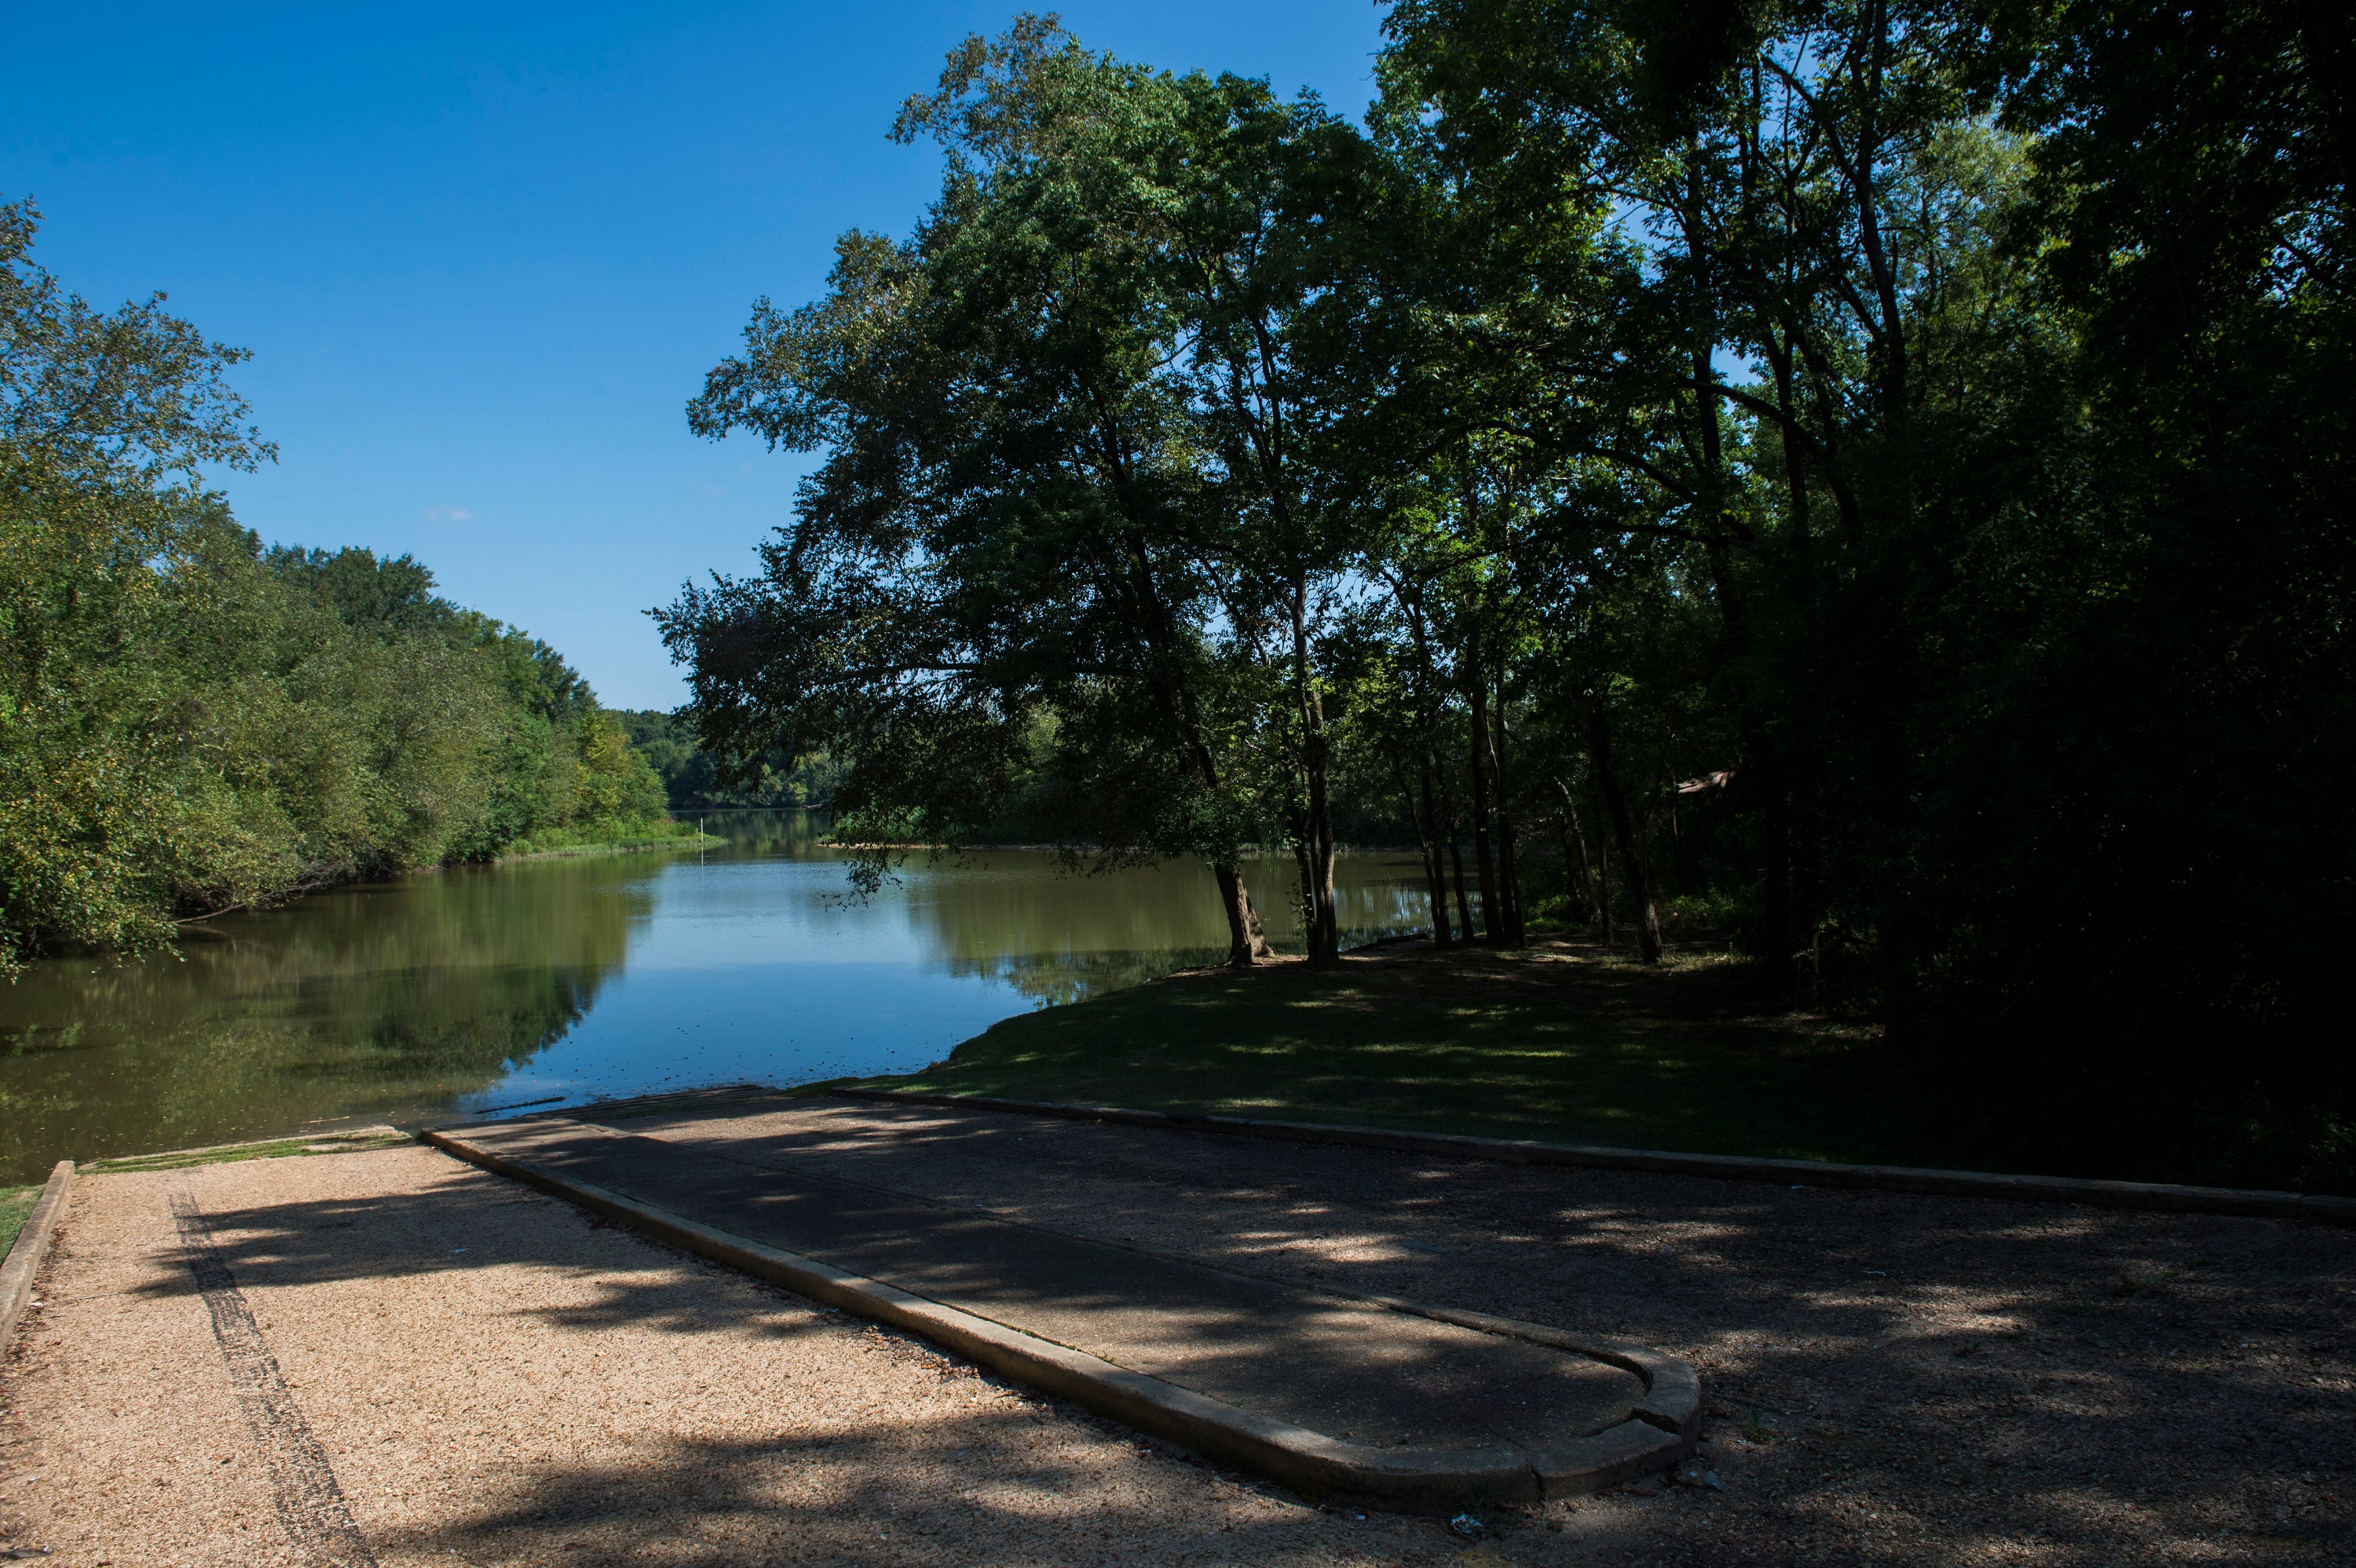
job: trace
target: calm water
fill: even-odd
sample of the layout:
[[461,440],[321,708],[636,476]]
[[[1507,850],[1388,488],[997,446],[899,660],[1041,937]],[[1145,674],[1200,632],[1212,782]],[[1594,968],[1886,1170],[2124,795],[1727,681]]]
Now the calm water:
[[[921,1067],[1002,1017],[1099,993],[1224,955],[1226,937],[1206,870],[1194,862],[1092,876],[1064,873],[1050,855],[1003,853],[954,864],[912,859],[899,882],[863,904],[850,897],[840,857],[814,844],[816,826],[802,815],[742,813],[707,819],[731,846],[704,859],[632,855],[471,869],[340,891],[192,932],[180,955],[118,965],[87,959],[46,961],[0,989],[0,1154],[11,1179],[37,1179],[52,1162],[288,1134],[359,1119],[402,1122],[749,1079],[776,1083]],[[1421,879],[1412,854],[1344,856],[1338,869],[1345,933],[1352,941],[1415,929],[1422,917]],[[1252,869],[1253,892],[1280,946],[1289,933],[1290,860],[1268,860]]]

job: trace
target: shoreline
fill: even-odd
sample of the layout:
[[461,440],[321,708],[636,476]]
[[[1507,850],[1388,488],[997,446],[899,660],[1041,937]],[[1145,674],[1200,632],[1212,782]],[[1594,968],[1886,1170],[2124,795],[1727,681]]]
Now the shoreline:
[[1418,936],[1354,949],[1336,970],[1314,970],[1290,954],[1243,970],[1214,965],[999,1021],[918,1072],[831,1080],[826,1085],[1125,1109],[1142,1113],[1384,1129],[1387,1134],[1459,1136],[1817,1166],[1901,1168],[2311,1195],[2335,1208],[2356,1194],[2349,1173],[2193,1115],[2095,1145],[2056,1134],[2062,1121],[2002,1121],[1990,1100],[1958,1105],[1939,1096],[1940,1072],[1860,1022],[1769,1004],[1751,966],[1706,942],[1674,943],[1667,964],[1647,970],[1621,950],[1569,933],[1537,936],[1527,949],[1437,948]]
[[[1134,847],[1110,847],[1045,842],[1000,842],[946,844],[909,841],[843,841],[820,837],[816,842],[822,847],[834,849],[963,852],[1068,852],[1083,856],[1111,855],[1145,855],[1149,852]],[[1417,854],[1417,846],[1342,844],[1335,847],[1336,854]],[[1289,857],[1291,852],[1283,847],[1260,847],[1248,850],[1248,855],[1269,858]],[[1152,856],[1156,863],[1201,858],[1191,853]]]
[[[583,844],[519,852],[504,852],[484,859],[459,859],[359,875],[340,876],[315,884],[275,891],[200,913],[167,918],[178,939],[206,935],[210,923],[230,916],[284,909],[311,898],[356,887],[390,885],[411,879],[540,860],[652,852],[725,845],[729,840],[698,830],[678,838],[638,837],[628,840]],[[138,956],[144,950],[71,945],[26,955],[27,963],[80,956],[119,960]]]
[[[667,851],[724,845],[729,841],[718,836],[697,832],[677,838],[648,838],[596,844],[587,844],[512,853],[503,853],[487,861],[460,862],[455,864],[502,865],[562,859]],[[450,869],[446,866],[427,869],[437,870]]]

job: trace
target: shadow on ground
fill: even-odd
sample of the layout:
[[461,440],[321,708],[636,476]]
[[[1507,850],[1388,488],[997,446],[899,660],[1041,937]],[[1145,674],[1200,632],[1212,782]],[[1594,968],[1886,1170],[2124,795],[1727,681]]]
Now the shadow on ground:
[[[830,1175],[1276,1279],[1432,1300],[1660,1345],[1702,1365],[1713,1399],[1704,1461],[1722,1488],[1618,1494],[1522,1521],[1483,1550],[1529,1562],[1878,1563],[2316,1562],[2356,1552],[2347,1523],[2356,1444],[2356,1236],[2256,1221],[2164,1216],[1456,1162],[1179,1134],[819,1101],[627,1122],[623,1126],[757,1163],[818,1162]],[[544,1316],[555,1330],[627,1327],[677,1333],[866,1334],[938,1377],[970,1378],[992,1403],[935,1424],[847,1420],[824,1443],[683,1444],[626,1467],[541,1467],[498,1505],[402,1547],[488,1561],[734,1563],[1452,1561],[1469,1546],[1430,1521],[1352,1519],[1240,1485],[1069,1408],[1023,1402],[929,1349],[819,1312],[776,1313],[783,1294],[682,1290],[696,1264],[639,1242],[650,1271],[603,1278],[591,1302]],[[574,1268],[584,1214],[455,1165],[450,1180],[420,1193],[212,1211],[222,1253],[248,1288],[454,1272],[507,1262]]]
[[[1269,1277],[1436,1301],[1650,1343],[1695,1359],[1714,1393],[1710,1455],[1727,1491],[1640,1506],[1687,1520],[1698,1547],[1726,1514],[1744,1513],[1740,1550],[1827,1559],[1966,1561],[1975,1553],[2094,1563],[2201,1552],[2252,1561],[2356,1548],[2347,1526],[2356,1442],[2356,1233],[2251,1220],[2163,1215],[1425,1159],[1359,1150],[841,1102],[805,1102],[787,1111],[686,1114],[628,1127],[763,1163],[817,1162],[839,1176],[969,1205],[1055,1231],[1118,1241]],[[1614,1508],[1592,1505],[1581,1514],[1597,1529]]]

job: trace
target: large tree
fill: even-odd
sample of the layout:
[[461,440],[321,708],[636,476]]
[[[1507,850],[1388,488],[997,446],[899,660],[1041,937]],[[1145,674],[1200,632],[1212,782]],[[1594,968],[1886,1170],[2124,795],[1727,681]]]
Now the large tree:
[[709,746],[737,756],[823,748],[846,768],[835,801],[850,836],[953,843],[987,832],[1016,790],[1045,781],[1070,837],[1112,855],[1201,855],[1213,871],[1237,964],[1267,952],[1238,862],[1265,822],[1280,823],[1301,848],[1312,960],[1335,956],[1330,765],[1314,641],[1346,554],[1351,511],[1328,481],[1331,358],[1301,353],[1319,285],[1305,207],[1342,207],[1363,143],[1312,104],[1282,104],[1256,81],[1162,75],[1087,53],[1050,22],[1025,17],[1004,38],[957,50],[936,92],[909,101],[894,133],[937,138],[949,155],[944,192],[908,242],[846,235],[826,299],[788,314],[757,304],[744,352],[716,368],[690,416],[702,434],[750,429],[777,446],[824,453],[755,578],[689,587],[659,617],[671,647],[692,667],[693,716]]

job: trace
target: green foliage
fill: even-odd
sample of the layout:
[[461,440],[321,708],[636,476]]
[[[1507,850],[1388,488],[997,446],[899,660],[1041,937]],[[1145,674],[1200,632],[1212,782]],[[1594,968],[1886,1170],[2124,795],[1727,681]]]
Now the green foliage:
[[662,816],[660,786],[619,725],[551,648],[435,596],[431,572],[407,557],[381,561],[368,550],[264,549],[186,475],[198,462],[251,464],[267,457],[218,373],[240,358],[147,304],[102,316],[59,289],[31,261],[32,209],[21,204],[0,213],[0,968],[64,944],[135,950],[165,944],[182,921],[359,877],[496,854],[517,837],[554,826],[621,831]]
[[632,747],[619,716],[600,709],[588,715],[577,731],[578,774],[570,806],[575,819],[593,824],[641,823],[663,816],[665,805],[661,783],[644,755]]
[[1333,604],[1360,496],[1333,478],[1333,411],[1369,394],[1352,362],[1326,352],[1318,303],[1348,260],[1309,215],[1348,228],[1367,145],[1312,101],[1283,104],[1257,81],[1158,73],[1087,53],[1048,21],[1023,17],[1004,39],[954,53],[936,93],[909,101],[894,134],[937,138],[949,155],[942,195],[910,241],[844,235],[827,299],[787,315],[758,303],[741,353],[716,368],[689,415],[701,434],[752,430],[776,445],[826,453],[757,578],[690,587],[658,616],[674,653],[693,667],[696,730],[741,784],[771,755],[826,754],[842,766],[833,803],[845,837],[970,842],[1016,816],[1049,816],[1065,840],[1118,857],[1200,856],[1214,866],[1239,958],[1265,944],[1234,870],[1244,846],[1273,829],[1302,850],[1314,956],[1332,957],[1330,763],[1312,642]]
[[741,787],[722,784],[722,764],[702,747],[691,723],[673,714],[653,710],[619,710],[616,715],[626,728],[631,745],[643,754],[659,776],[670,808],[743,806],[825,807],[831,801],[841,771],[822,753],[797,760],[774,749],[762,756]]
[[[1954,1073],[2039,1084],[2001,1109],[1969,1095],[1977,1137],[2134,1139],[2137,1121],[2182,1123],[2194,1095],[2325,1160],[2330,1116],[2293,1108],[2356,1099],[2331,975],[2354,925],[2346,816],[2329,797],[2351,759],[2347,397],[2348,26],[2335,12],[2263,6],[1808,5],[1735,11],[1530,0],[1416,0],[1391,14],[1383,134],[1449,191],[1460,288],[1429,361],[1496,388],[1476,417],[1440,421],[1480,450],[1504,423],[1528,443],[1508,484],[1507,579],[1533,611],[1518,629],[1535,759],[1635,797],[1634,869],[1740,895],[1746,938],[1778,984],[1878,1016]],[[1602,213],[1643,265],[1624,270],[1588,240]],[[1565,715],[1583,704],[1601,719],[1586,743]],[[1497,386],[1497,364],[1532,366],[1528,379]]]
[[764,303],[690,419],[826,455],[758,579],[688,592],[665,615],[717,755],[818,743],[845,763],[842,803],[880,827],[956,839],[1020,798],[1082,841],[1220,858],[1249,836],[1291,843],[1311,907],[1334,821],[1406,826],[1425,847],[1436,932],[1518,942],[1529,905],[1634,932],[1656,959],[1664,911],[1734,928],[1772,997],[1874,1018],[1957,1083],[1992,1072],[2037,1093],[1947,1098],[1964,1142],[2125,1137],[2138,1121],[2200,1122],[2224,1146],[2277,1137],[2319,1168],[2341,1166],[2356,1088],[2335,975],[2356,931],[2356,837],[2337,797],[2356,757],[2356,538],[2350,535],[2351,29],[2343,6],[1829,0],[1737,8],[1594,0],[1400,0],[1365,134],[1234,78],[1173,77],[1085,52],[1045,19],[965,46],[898,126],[948,147],[943,194],[907,242],[847,235],[828,298],[788,315]]

